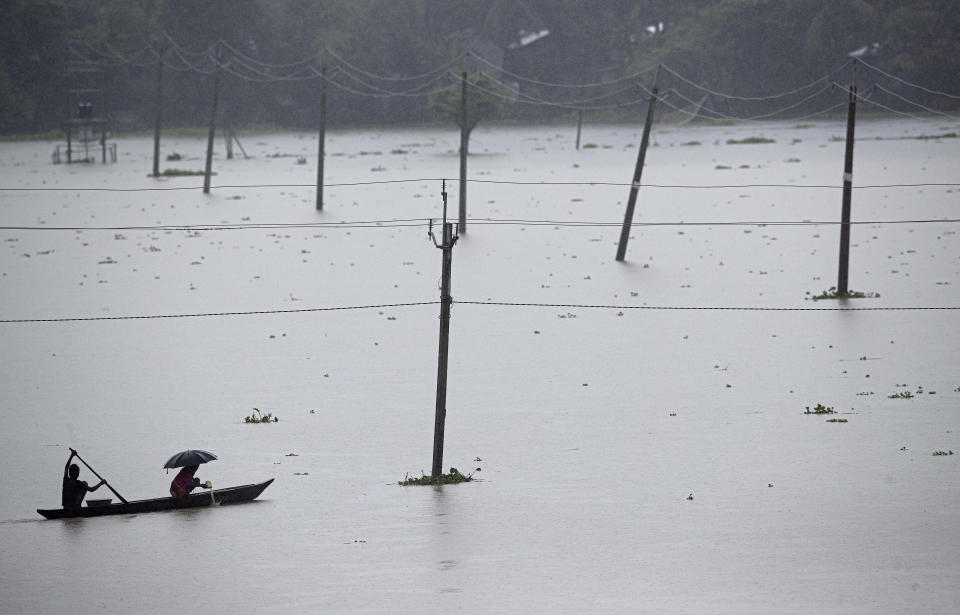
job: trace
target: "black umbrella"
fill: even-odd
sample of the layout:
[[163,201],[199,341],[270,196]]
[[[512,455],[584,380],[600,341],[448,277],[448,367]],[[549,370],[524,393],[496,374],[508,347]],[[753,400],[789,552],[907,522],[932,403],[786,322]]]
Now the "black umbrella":
[[163,467],[168,469],[173,468],[185,467],[204,463],[218,459],[215,455],[207,451],[196,449],[188,449],[174,455],[165,463]]

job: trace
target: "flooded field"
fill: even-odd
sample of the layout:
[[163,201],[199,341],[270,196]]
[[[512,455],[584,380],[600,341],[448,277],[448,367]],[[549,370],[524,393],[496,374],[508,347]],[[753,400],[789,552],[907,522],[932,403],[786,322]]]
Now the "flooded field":
[[[250,157],[226,160],[219,140],[211,195],[200,193],[201,177],[150,178],[152,140],[120,138],[116,165],[51,165],[52,143],[0,143],[0,189],[0,201],[0,383],[4,392],[0,453],[0,609],[3,613],[224,611],[358,613],[947,613],[960,611],[959,484],[960,442],[960,222],[960,141],[957,120],[860,120],[855,153],[850,287],[873,298],[812,302],[837,279],[844,124],[829,122],[663,127],[654,131],[626,262],[614,260],[640,136],[639,126],[587,126],[578,152],[571,126],[478,128],[472,136],[468,175],[468,229],[455,246],[445,465],[473,472],[478,481],[439,488],[397,486],[398,480],[430,470],[436,385],[440,254],[428,237],[426,219],[441,217],[441,179],[446,177],[453,217],[459,200],[455,130],[342,131],[327,136],[325,211],[315,211],[316,134],[275,134],[240,137]],[[165,496],[170,479],[161,465],[184,447],[209,449],[220,457],[197,472],[217,488],[277,478],[258,501],[238,506],[62,521],[43,521],[34,509],[56,507],[68,447],[73,447],[128,500]],[[202,170],[205,139],[171,137],[163,140],[164,168]],[[280,417],[276,424],[245,424],[254,408]],[[836,410],[832,416],[804,414],[819,403]],[[808,308],[909,308],[847,311]]]

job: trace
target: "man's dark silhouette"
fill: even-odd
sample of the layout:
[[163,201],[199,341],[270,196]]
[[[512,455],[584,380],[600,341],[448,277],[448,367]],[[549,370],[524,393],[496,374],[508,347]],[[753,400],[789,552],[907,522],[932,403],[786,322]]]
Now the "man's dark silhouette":
[[80,508],[86,493],[95,491],[106,482],[102,480],[93,487],[89,487],[85,481],[78,480],[79,472],[79,467],[75,464],[71,464],[72,459],[77,454],[75,450],[71,448],[71,454],[67,461],[64,471],[62,493],[62,508]]

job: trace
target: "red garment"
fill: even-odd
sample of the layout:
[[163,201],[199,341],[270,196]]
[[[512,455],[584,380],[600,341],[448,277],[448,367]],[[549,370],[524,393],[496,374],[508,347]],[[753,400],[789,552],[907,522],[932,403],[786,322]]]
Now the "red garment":
[[171,495],[175,497],[183,497],[189,493],[192,488],[194,471],[191,471],[188,467],[183,467],[171,483],[170,490]]

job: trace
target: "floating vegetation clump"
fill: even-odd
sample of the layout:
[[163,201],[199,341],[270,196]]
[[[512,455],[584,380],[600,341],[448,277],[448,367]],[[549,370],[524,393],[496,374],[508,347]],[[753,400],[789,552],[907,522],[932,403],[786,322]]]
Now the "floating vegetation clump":
[[465,482],[469,482],[473,480],[473,474],[465,475],[460,472],[457,468],[451,467],[448,473],[437,476],[429,476],[424,473],[418,478],[407,475],[404,480],[397,482],[401,486],[424,485],[435,485],[456,484]]
[[865,293],[863,292],[853,290],[849,290],[845,293],[839,293],[836,288],[832,286],[818,295],[805,298],[815,301],[831,299],[871,298],[879,298],[881,294],[872,292]]
[[244,422],[247,423],[274,423],[279,421],[278,417],[275,417],[270,413],[263,414],[258,408],[253,408],[254,412],[250,415],[245,417]]
[[919,140],[925,140],[949,138],[958,138],[958,134],[955,132],[951,132],[938,135],[920,135],[913,138]]
[[827,419],[826,422],[831,423],[847,423],[848,421],[847,419],[843,418],[834,418],[830,419]]
[[938,451],[933,451],[932,456],[949,456],[954,454],[955,453],[951,450],[946,451],[938,450]]
[[818,403],[812,410],[808,405],[804,413],[805,414],[815,414],[819,415],[826,414],[835,414],[835,411],[833,407],[827,407],[820,403]]
[[728,144],[764,144],[775,143],[775,140],[764,137],[751,136],[740,140],[734,139],[729,139],[725,142]]
[[[186,170],[173,168],[171,169],[166,169],[158,176],[167,177],[199,176],[204,176],[204,171]],[[211,175],[217,175],[214,171]]]
[[169,161],[179,161],[183,159],[183,156],[180,154],[175,152],[166,156],[166,160]]
[[915,396],[909,391],[903,391],[901,392],[895,393],[888,396],[888,398],[893,399],[910,399]]

